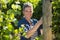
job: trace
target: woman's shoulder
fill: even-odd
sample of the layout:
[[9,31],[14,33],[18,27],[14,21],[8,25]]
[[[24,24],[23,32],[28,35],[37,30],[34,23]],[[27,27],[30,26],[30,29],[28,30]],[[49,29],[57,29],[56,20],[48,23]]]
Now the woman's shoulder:
[[18,27],[19,27],[23,24],[25,24],[25,21],[23,17],[22,19],[18,21]]
[[38,20],[36,19],[32,19],[34,24],[36,24]]
[[39,20],[35,19],[32,19],[32,20],[37,22]]
[[25,18],[20,19],[18,22],[20,22],[20,23],[25,21]]

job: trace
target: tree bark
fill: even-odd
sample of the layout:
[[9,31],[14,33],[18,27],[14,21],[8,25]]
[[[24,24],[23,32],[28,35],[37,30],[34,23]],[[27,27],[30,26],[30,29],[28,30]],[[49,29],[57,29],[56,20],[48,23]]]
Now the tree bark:
[[50,1],[51,0],[43,0],[42,10],[43,14],[43,30],[44,40],[52,40],[52,29],[50,28],[52,21],[52,5]]

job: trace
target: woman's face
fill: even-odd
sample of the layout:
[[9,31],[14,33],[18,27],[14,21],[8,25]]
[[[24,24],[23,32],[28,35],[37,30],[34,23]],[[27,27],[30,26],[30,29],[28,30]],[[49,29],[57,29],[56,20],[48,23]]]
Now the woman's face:
[[23,10],[23,14],[25,17],[26,18],[30,19],[31,18],[33,13],[33,9],[31,7],[27,7]]

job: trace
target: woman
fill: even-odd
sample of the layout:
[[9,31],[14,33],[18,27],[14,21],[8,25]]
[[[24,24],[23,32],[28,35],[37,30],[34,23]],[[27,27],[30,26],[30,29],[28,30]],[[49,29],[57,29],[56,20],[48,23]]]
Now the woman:
[[[21,27],[22,24],[24,24],[26,28],[24,29],[26,33],[26,37],[21,37],[21,40],[34,40],[34,39],[37,35],[37,30],[42,23],[42,17],[37,23],[37,20],[35,19],[31,19],[31,18],[33,14],[33,7],[31,3],[28,2],[24,4],[23,7],[23,15],[24,15],[22,19],[18,22],[18,27]],[[39,31],[42,32],[41,27]]]

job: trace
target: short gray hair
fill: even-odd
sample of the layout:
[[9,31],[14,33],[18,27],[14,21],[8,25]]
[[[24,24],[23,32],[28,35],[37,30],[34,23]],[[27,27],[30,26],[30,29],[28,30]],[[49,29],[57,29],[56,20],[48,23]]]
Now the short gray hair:
[[33,12],[33,7],[32,3],[28,2],[27,2],[26,3],[25,2],[23,6],[23,10],[27,7],[31,7]]

